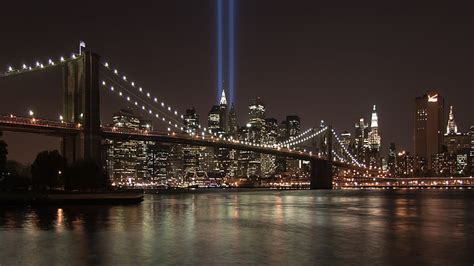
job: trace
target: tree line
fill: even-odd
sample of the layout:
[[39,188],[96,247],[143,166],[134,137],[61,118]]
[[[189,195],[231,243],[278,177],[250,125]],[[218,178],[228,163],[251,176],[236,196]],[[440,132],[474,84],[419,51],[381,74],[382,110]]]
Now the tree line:
[[[92,160],[79,160],[69,165],[66,160],[57,150],[49,151],[43,151],[38,154],[31,166],[25,166],[17,162],[13,161],[7,159],[8,153],[8,145],[4,140],[0,139],[0,191],[37,190],[43,191],[57,189],[86,191],[107,189],[110,184],[107,176],[102,167]],[[0,130],[0,137],[3,135]]]

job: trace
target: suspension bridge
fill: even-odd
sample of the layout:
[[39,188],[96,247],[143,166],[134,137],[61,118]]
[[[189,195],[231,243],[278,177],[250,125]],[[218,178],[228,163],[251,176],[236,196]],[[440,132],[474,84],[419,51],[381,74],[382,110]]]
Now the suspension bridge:
[[[187,129],[183,121],[184,117],[177,109],[166,104],[163,100],[156,97],[116,68],[112,67],[108,61],[101,61],[100,56],[90,51],[84,51],[79,54],[73,54],[68,58],[61,57],[57,60],[48,59],[44,64],[38,61],[31,65],[23,64],[16,68],[10,65],[6,71],[0,74],[0,78],[7,78],[14,75],[20,75],[52,68],[61,68],[63,80],[63,97],[62,102],[63,112],[57,120],[51,120],[34,117],[20,117],[10,114],[0,116],[0,131],[24,132],[61,137],[61,152],[69,164],[81,159],[91,159],[102,164],[104,159],[101,150],[102,140],[106,139],[117,140],[143,140],[163,143],[184,144],[197,146],[216,147],[267,154],[301,160],[309,161],[311,165],[311,189],[331,189],[333,185],[333,172],[335,167],[375,174],[379,172],[368,168],[357,160],[344,146],[335,130],[330,126],[319,128],[311,128],[292,138],[280,143],[257,143],[216,134],[204,126],[199,125],[197,130],[191,131]],[[106,90],[120,99],[123,105],[141,110],[146,116],[165,125],[166,131],[157,131],[145,129],[131,129],[119,128],[101,125],[100,114],[100,89]],[[322,148],[317,152],[301,148],[301,145],[318,139]]]

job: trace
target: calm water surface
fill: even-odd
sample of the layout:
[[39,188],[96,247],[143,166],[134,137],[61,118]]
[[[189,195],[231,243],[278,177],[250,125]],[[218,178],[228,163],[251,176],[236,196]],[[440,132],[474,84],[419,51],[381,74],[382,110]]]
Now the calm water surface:
[[307,265],[350,265],[354,264],[387,265],[474,265],[474,191],[409,191],[405,190],[387,191],[274,191],[223,193],[161,195],[147,195],[143,204],[132,206],[0,207],[0,265],[22,265],[27,264],[42,265],[99,264],[113,265],[148,264],[197,264],[220,265],[230,264]]

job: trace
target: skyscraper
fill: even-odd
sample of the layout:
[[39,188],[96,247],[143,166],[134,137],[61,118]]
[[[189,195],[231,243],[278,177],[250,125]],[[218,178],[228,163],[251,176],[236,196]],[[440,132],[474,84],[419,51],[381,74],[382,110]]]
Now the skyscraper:
[[415,156],[419,157],[421,161],[426,161],[429,169],[431,166],[431,156],[441,152],[443,142],[444,106],[444,99],[437,92],[432,92],[415,98],[414,132],[414,150]]
[[470,149],[470,174],[472,175],[474,172],[474,126],[473,124],[470,128],[470,133],[469,131],[470,139],[470,144],[471,142]]
[[188,133],[190,134],[194,133],[198,133],[197,132],[199,128],[199,116],[196,112],[195,108],[190,108],[192,109],[187,109],[183,119],[184,126],[184,130]]
[[209,131],[210,129],[212,133],[218,135],[223,133],[223,129],[221,127],[221,110],[219,105],[214,105],[209,112],[208,119],[208,125]]
[[391,142],[390,145],[388,157],[387,163],[388,165],[388,171],[391,173],[389,174],[395,175],[396,173],[396,166],[397,162],[396,161],[397,155],[395,143]]
[[[278,133],[278,121],[273,118],[266,118],[264,128],[264,137],[263,141],[268,144],[272,145],[277,143]],[[276,157],[272,155],[262,154],[261,157],[262,162],[261,166],[263,175],[268,177],[275,173],[276,167]]]
[[220,111],[220,128],[225,132],[226,132],[228,127],[227,118],[228,114],[227,113],[227,100],[225,92],[225,89],[223,89],[219,105]]
[[288,129],[287,131],[290,138],[295,137],[300,133],[301,125],[299,116],[293,115],[291,115],[286,117],[286,121]]
[[[183,163],[185,175],[187,175],[190,173],[195,174],[199,167],[199,152],[200,148],[196,146],[187,145],[183,145],[182,152],[183,150]],[[190,109],[187,109],[183,119],[184,129],[187,133],[192,134],[197,134],[199,127],[199,116],[194,108]]]
[[[148,157],[147,152],[148,145],[151,144],[144,141],[130,140],[118,140],[116,141],[109,141],[110,145],[108,152],[107,164],[110,177],[111,177],[115,183],[127,184],[137,183],[145,181],[150,181],[149,171],[147,161]],[[138,130],[141,129],[151,130],[151,123],[134,114],[131,109],[123,109],[113,115],[113,126],[117,128],[122,128]]]
[[379,130],[378,119],[378,115],[376,109],[376,105],[373,105],[373,109],[371,117],[370,131],[368,135],[368,143],[371,150],[379,152],[380,150],[381,142],[381,138]]
[[227,133],[229,136],[235,138],[238,133],[238,128],[239,130],[237,117],[234,105],[233,103],[230,108],[228,118]]
[[251,100],[249,107],[249,124],[254,128],[260,129],[263,127],[265,118],[265,105],[261,99],[260,98],[256,98],[256,99]]
[[360,161],[361,160],[365,160],[365,152],[369,145],[368,144],[368,126],[365,122],[363,118],[360,118],[359,122],[355,124],[355,145],[356,153]]
[[447,151],[450,155],[462,153],[468,154],[470,147],[470,137],[468,133],[464,133],[458,132],[458,128],[454,117],[453,106],[450,106],[449,116],[446,127],[446,132],[444,135],[444,144],[447,149]]
[[444,134],[457,134],[458,132],[457,124],[456,123],[454,118],[453,107],[454,106],[450,106],[450,109],[449,116],[447,124],[446,133]]

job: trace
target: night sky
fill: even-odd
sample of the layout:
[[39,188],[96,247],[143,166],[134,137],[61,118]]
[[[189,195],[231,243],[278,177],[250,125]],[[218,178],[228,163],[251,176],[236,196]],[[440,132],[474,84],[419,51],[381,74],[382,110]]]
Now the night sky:
[[[300,115],[304,128],[318,125],[323,118],[340,132],[347,130],[353,133],[354,123],[360,118],[370,119],[371,105],[376,104],[379,110],[379,122],[384,150],[388,149],[388,143],[394,141],[398,148],[412,149],[414,98],[430,90],[437,90],[446,98],[446,107],[453,104],[459,129],[464,132],[473,124],[474,74],[474,5],[472,1],[372,1],[323,1],[237,0],[236,25],[236,105],[241,125],[247,121],[247,106],[250,98],[260,96],[267,105],[267,116],[281,120],[287,115]],[[46,62],[49,57],[67,56],[78,49],[79,40],[84,40],[89,48],[101,55],[132,79],[183,112],[188,107],[196,107],[203,123],[207,123],[207,114],[216,98],[216,63],[215,0],[129,1],[124,4],[117,1],[4,1],[0,10],[0,67],[6,70],[9,65],[19,66],[23,63]],[[45,72],[0,79],[0,114],[12,112],[23,116],[29,108],[34,109],[39,117],[57,118],[61,110],[61,77],[58,69]],[[6,132],[5,137],[10,147],[11,158],[25,162],[32,161],[36,153],[43,149],[58,148],[59,139]],[[115,95],[104,92],[101,99],[103,104],[102,121],[110,122],[111,113],[124,105]]]

